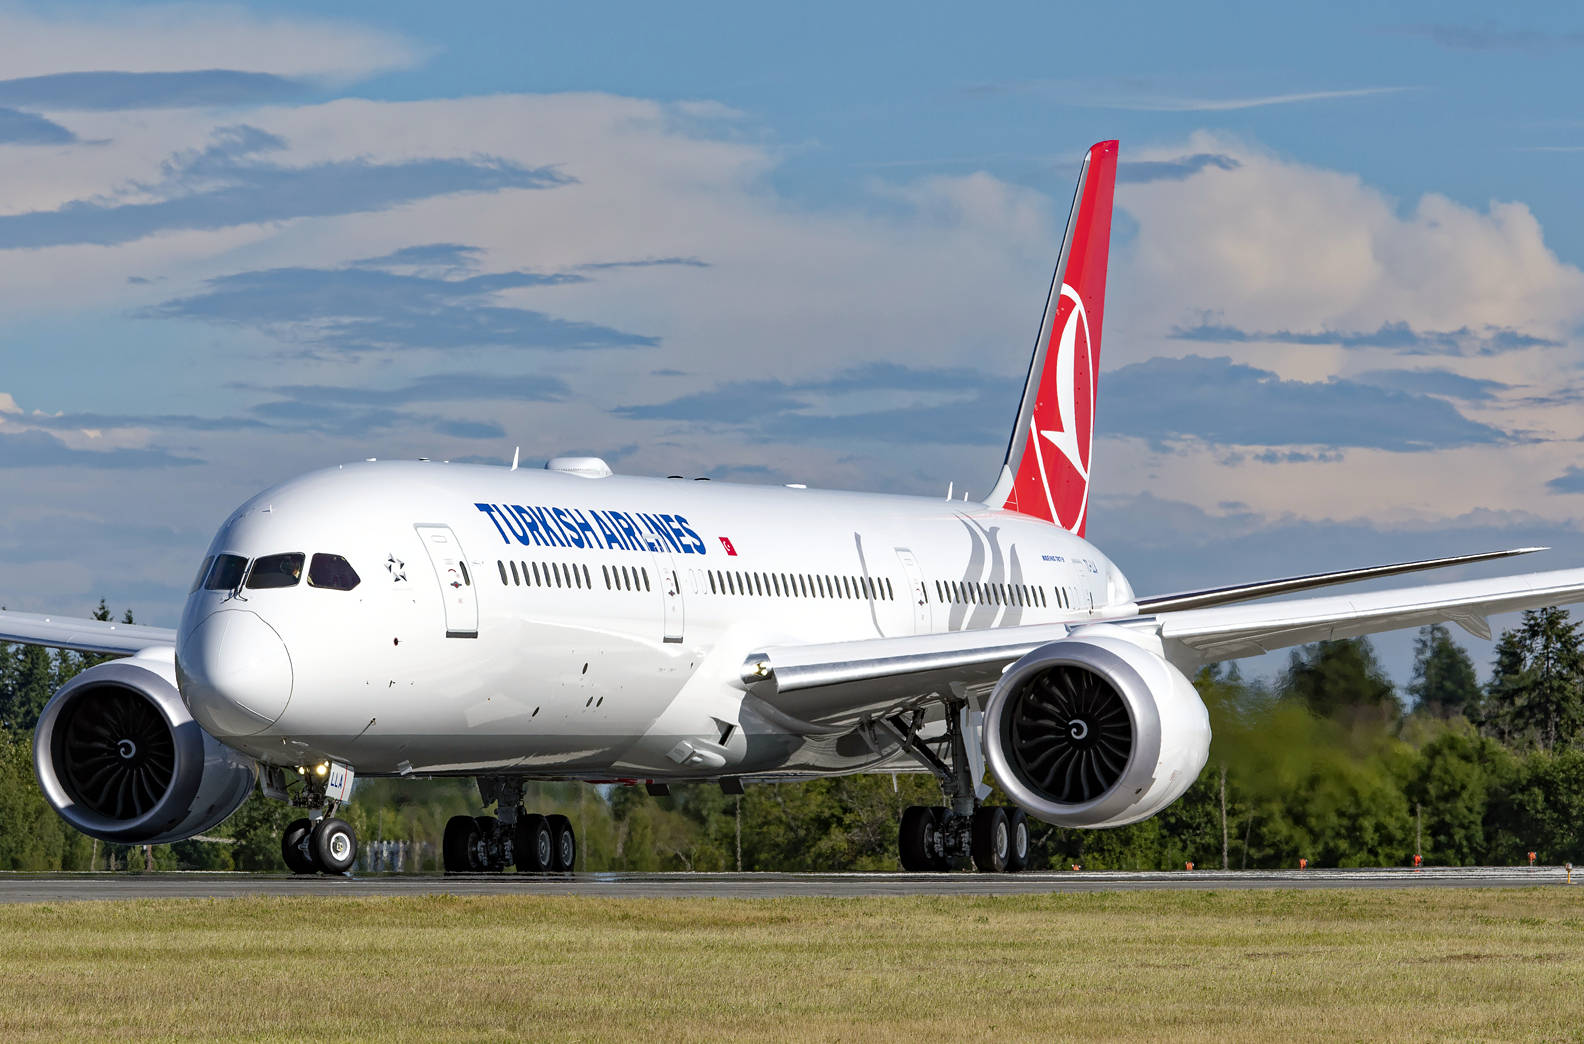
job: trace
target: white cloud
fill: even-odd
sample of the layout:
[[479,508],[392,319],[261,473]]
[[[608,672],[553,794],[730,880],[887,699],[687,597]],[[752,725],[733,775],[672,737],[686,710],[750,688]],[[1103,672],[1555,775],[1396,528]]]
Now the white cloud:
[[1538,220],[1524,203],[1494,201],[1481,211],[1429,192],[1408,209],[1355,175],[1304,165],[1234,140],[1197,134],[1185,151],[1222,153],[1239,161],[1232,169],[1208,168],[1186,179],[1122,186],[1118,200],[1141,224],[1130,276],[1139,282],[1132,293],[1147,305],[1157,328],[1184,322],[1207,310],[1227,325],[1251,330],[1366,331],[1404,321],[1419,331],[1506,326],[1545,336],[1565,336],[1584,316],[1584,272],[1561,261],[1546,245]]
[[70,10],[10,4],[0,7],[0,77],[21,78],[77,71],[157,72],[226,69],[343,82],[416,63],[423,49],[402,37],[348,21],[317,17],[263,15],[234,5],[166,4],[129,10],[100,7]]

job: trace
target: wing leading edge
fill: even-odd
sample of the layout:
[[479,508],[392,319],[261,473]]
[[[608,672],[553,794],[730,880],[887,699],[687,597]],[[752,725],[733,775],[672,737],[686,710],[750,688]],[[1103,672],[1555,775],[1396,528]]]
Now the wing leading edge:
[[1584,568],[1253,605],[1245,604],[1144,615],[1099,616],[1071,622],[825,644],[766,648],[747,657],[742,678],[748,691],[784,715],[820,729],[849,725],[912,706],[993,686],[1006,666],[1039,646],[1063,638],[1073,629],[1099,622],[1157,634],[1167,658],[1187,674],[1210,662],[1249,656],[1314,641],[1346,638],[1440,622],[1454,622],[1482,637],[1490,637],[1488,615],[1584,601]]
[[98,620],[12,612],[0,610],[0,642],[39,645],[85,652],[115,655],[131,655],[148,648],[158,646],[174,646],[177,634],[171,629]]

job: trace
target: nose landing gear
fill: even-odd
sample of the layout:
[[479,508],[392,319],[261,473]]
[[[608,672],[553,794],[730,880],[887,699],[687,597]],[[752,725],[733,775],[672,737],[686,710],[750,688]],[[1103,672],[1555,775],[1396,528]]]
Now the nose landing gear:
[[266,795],[290,801],[294,805],[317,810],[308,817],[292,821],[283,832],[281,849],[283,860],[291,873],[303,875],[316,873],[347,874],[356,863],[358,843],[355,832],[349,823],[335,816],[339,804],[351,795],[352,771],[345,766],[331,763],[325,766],[325,771],[303,772],[304,789],[294,794],[287,794],[284,770],[273,766],[264,766],[264,788]]

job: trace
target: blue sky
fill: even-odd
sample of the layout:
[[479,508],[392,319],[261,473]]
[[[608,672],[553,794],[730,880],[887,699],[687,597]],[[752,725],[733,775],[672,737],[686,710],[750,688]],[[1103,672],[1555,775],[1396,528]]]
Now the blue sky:
[[[1516,543],[1554,543],[1550,567],[1584,560],[1579,404],[1584,327],[1583,17],[1560,5],[1492,11],[1472,4],[1183,5],[800,5],[796,7],[484,4],[383,3],[206,5],[0,5],[0,602],[18,608],[82,612],[104,595],[159,623],[174,619],[192,562],[229,508],[261,486],[323,463],[372,455],[494,459],[598,451],[626,470],[929,493],[986,486],[998,456],[1083,148],[1102,137],[1122,139],[1091,533],[1148,592]],[[1405,674],[1407,638],[1381,641],[1394,673]]]

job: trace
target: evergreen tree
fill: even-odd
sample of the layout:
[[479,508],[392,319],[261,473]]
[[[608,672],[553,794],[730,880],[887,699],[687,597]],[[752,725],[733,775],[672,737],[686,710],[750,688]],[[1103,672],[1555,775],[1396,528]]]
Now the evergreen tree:
[[1488,732],[1507,743],[1533,743],[1545,751],[1576,743],[1584,731],[1584,640],[1579,633],[1581,625],[1571,619],[1566,611],[1554,607],[1525,612],[1519,629],[1504,632],[1498,645],[1485,719]]
[[1472,662],[1466,651],[1452,640],[1449,630],[1440,623],[1421,628],[1415,642],[1415,660],[1408,692],[1414,701],[1414,713],[1445,719],[1463,715],[1467,717],[1478,713],[1481,693]]
[[1317,716],[1350,724],[1368,721],[1389,724],[1400,719],[1401,707],[1391,682],[1383,672],[1367,639],[1360,638],[1322,641],[1294,650],[1279,687],[1282,697],[1300,701]]

